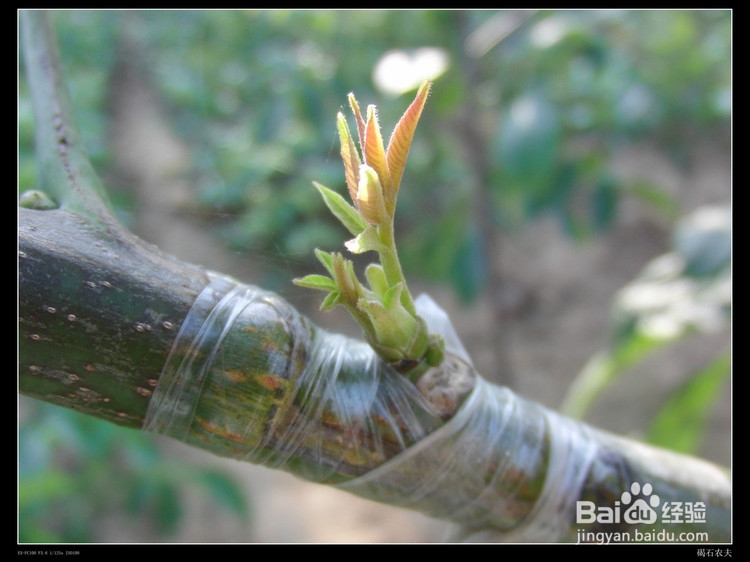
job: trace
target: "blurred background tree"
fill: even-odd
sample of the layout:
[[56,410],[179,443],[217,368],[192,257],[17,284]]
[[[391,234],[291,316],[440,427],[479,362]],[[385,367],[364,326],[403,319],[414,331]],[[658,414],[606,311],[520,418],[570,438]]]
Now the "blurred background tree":
[[[343,186],[332,119],[349,90],[379,106],[383,124],[395,121],[402,104],[388,99],[413,90],[425,73],[439,79],[428,107],[433,117],[422,124],[409,164],[408,190],[403,190],[399,220],[411,274],[448,280],[465,299],[472,299],[485,287],[490,266],[482,225],[507,230],[544,212],[555,214],[564,233],[584,237],[612,225],[621,197],[643,197],[673,219],[678,209],[657,186],[623,184],[607,167],[611,154],[627,143],[654,137],[674,158],[683,158],[691,137],[728,124],[730,96],[729,11],[456,11],[188,11],[61,11],[56,21],[79,122],[92,158],[105,171],[108,157],[106,100],[112,72],[119,69],[116,37],[140,51],[124,50],[131,63],[144,64],[169,111],[177,130],[190,147],[196,210],[205,213],[231,248],[244,252],[277,252],[293,260],[308,260],[313,248],[336,246],[341,241],[338,227],[328,221],[316,191],[310,189],[311,177],[328,185]],[[33,184],[30,115],[22,97],[20,116],[22,190]],[[427,212],[432,221],[416,221],[413,217]]]
[[[643,140],[668,156],[676,167],[689,166],[693,142],[707,137],[728,138],[731,101],[731,12],[726,10],[464,11],[163,11],[143,11],[58,11],[54,18],[67,77],[84,143],[114,197],[123,221],[137,231],[138,202],[129,189],[129,171],[116,166],[112,151],[111,105],[132,72],[147,77],[189,157],[189,197],[181,203],[181,211],[201,220],[205,236],[216,237],[230,251],[262,264],[258,283],[296,299],[291,279],[312,266],[312,248],[334,249],[342,244],[342,233],[311,186],[312,179],[345,192],[334,119],[352,89],[363,104],[378,104],[381,124],[389,130],[422,78],[437,80],[413,145],[400,196],[397,230],[407,276],[449,285],[462,303],[486,299],[500,341],[507,322],[503,288],[507,283],[501,262],[505,240],[541,217],[554,217],[561,235],[580,242],[598,237],[617,222],[624,200],[648,207],[667,232],[684,211],[677,196],[645,177],[621,177],[612,167],[615,154]],[[19,80],[19,193],[34,187],[33,127],[21,60]],[[45,454],[32,464],[21,448],[21,488],[61,460]],[[62,540],[87,535],[57,531]],[[508,362],[499,343],[496,364]],[[149,447],[138,441],[133,451]]]

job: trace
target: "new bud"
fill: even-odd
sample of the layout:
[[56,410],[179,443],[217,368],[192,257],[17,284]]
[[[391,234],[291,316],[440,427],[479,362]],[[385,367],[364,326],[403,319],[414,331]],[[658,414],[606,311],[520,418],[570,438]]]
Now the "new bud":
[[355,202],[360,213],[367,222],[374,225],[386,224],[391,220],[386,211],[382,185],[376,171],[370,166],[363,164],[360,168],[360,177]]

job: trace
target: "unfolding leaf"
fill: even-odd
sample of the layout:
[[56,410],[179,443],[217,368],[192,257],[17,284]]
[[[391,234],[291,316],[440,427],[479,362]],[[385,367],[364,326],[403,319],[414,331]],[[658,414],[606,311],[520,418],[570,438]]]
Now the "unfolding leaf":
[[[381,348],[381,352],[388,350],[387,360],[392,361],[400,359],[404,357],[418,327],[416,319],[397,302],[393,302],[387,307],[382,303],[376,300],[363,298],[358,301],[357,308],[365,313],[373,327],[374,340]],[[396,301],[400,301],[397,295]]]
[[365,275],[371,288],[376,295],[382,300],[383,297],[388,289],[388,285],[383,268],[378,264],[369,264],[365,271]]
[[359,180],[359,167],[361,163],[360,157],[350,133],[346,120],[342,113],[339,113],[337,117],[337,123],[341,147],[341,155],[345,170],[345,178],[351,199],[355,201]]
[[386,197],[386,207],[392,217],[395,206],[395,198],[399,187],[414,134],[431,87],[431,82],[426,81],[419,88],[415,99],[403,115],[395,127],[389,142],[386,154],[388,170],[390,174],[393,193]]
[[341,195],[317,182],[313,182],[315,186],[321,194],[327,206],[334,215],[347,229],[352,234],[357,236],[369,226],[354,207],[345,201]]
[[360,179],[356,199],[356,204],[360,214],[368,223],[375,225],[384,225],[391,223],[391,218],[386,211],[384,197],[384,187],[381,183],[379,176],[375,169],[367,165],[363,165],[360,169]]
[[317,258],[326,269],[331,276],[335,275],[334,274],[333,265],[333,258],[331,254],[316,248],[314,252]]
[[391,308],[395,305],[400,305],[401,295],[404,288],[403,283],[398,283],[392,287],[390,287],[383,297],[382,300],[383,305],[387,308]]
[[343,301],[353,307],[362,294],[361,287],[354,271],[352,262],[344,259],[340,253],[335,253],[333,257],[334,278]]
[[356,121],[359,138],[360,147],[364,147],[365,131],[365,122],[362,117],[359,105],[353,93],[349,93],[348,100]]
[[378,236],[376,228],[372,226],[370,226],[355,238],[346,242],[345,245],[349,251],[355,254],[359,254],[368,251],[379,251],[383,250],[383,246]]
[[376,109],[374,105],[369,105],[367,112],[367,119],[365,133],[365,144],[363,148],[365,163],[374,169],[386,194],[392,187],[392,183],[386,159],[386,155],[378,121]]
[[333,308],[339,304],[342,304],[342,300],[341,295],[339,291],[333,291],[327,295],[321,304],[320,309],[321,311],[329,310]]
[[302,278],[296,279],[293,281],[296,285],[314,289],[329,291],[334,291],[338,288],[336,284],[331,278],[321,275],[311,274]]

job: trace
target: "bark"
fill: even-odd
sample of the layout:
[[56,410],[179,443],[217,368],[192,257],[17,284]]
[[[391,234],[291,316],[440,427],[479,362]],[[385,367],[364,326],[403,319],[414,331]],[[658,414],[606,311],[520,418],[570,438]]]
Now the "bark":
[[713,465],[603,433],[551,413],[479,378],[465,358],[452,353],[440,368],[428,371],[415,385],[388,368],[362,343],[320,330],[278,296],[176,260],[127,232],[113,217],[94,173],[78,145],[68,110],[50,31],[42,13],[24,14],[25,49],[37,123],[41,186],[62,204],[54,210],[19,209],[19,392],[131,428],[157,431],[217,454],[282,469],[309,480],[337,486],[368,498],[420,510],[501,539],[576,541],[578,530],[623,532],[647,528],[641,523],[597,521],[576,526],[573,507],[579,499],[614,506],[633,482],[648,482],[662,501],[704,506],[706,524],[666,526],[670,531],[708,532],[711,543],[730,540],[731,484],[726,474]]
[[180,325],[207,280],[206,271],[180,263],[119,229],[102,230],[77,213],[62,209],[41,211],[20,208],[19,213],[19,390],[24,394],[88,413],[127,427],[141,428],[150,397]]

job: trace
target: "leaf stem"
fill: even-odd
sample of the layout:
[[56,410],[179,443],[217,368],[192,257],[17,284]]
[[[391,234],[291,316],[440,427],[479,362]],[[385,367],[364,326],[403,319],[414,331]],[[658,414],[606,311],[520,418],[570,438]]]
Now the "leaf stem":
[[416,316],[416,308],[407,286],[396,248],[393,222],[378,226],[377,230],[379,238],[384,248],[380,253],[381,264],[386,277],[386,280],[389,288],[393,287],[399,283],[403,283],[403,290],[401,294],[401,302],[405,309],[411,314]]

